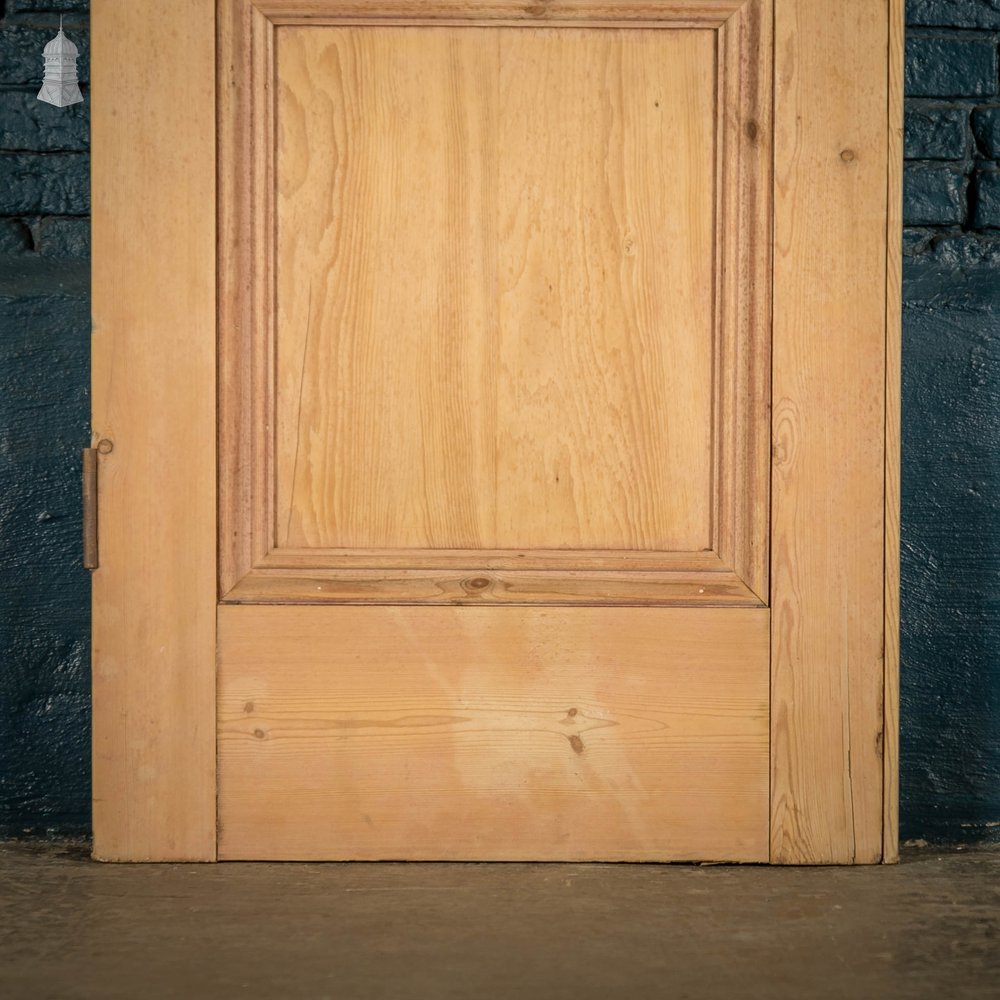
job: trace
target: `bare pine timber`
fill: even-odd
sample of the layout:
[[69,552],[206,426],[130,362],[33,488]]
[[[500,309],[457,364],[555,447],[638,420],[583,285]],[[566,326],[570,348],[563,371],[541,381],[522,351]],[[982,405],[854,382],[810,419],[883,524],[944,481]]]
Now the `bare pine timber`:
[[767,860],[768,732],[767,709],[768,610],[760,609],[359,608],[220,607],[220,858],[348,859]]
[[[223,858],[524,858],[867,863],[897,859],[900,154],[903,0],[773,0],[749,0],[384,0],[181,0],[163,34],[150,0],[94,0],[94,420],[99,455],[100,567],[94,574],[94,857],[111,860],[209,860]],[[372,412],[389,424],[407,412],[434,444],[429,465],[403,453],[382,479],[406,499],[398,526],[358,482],[310,481],[342,403],[353,400],[360,433],[336,460],[370,458],[364,425],[373,387],[397,410]],[[378,262],[387,230],[426,280],[412,284],[414,313],[430,329],[432,283],[442,328],[476,335],[414,342],[399,304],[369,291],[347,258]],[[357,295],[293,280],[289,223],[313,225]],[[336,148],[327,192],[362,208],[365,222],[343,243],[349,213],[327,214],[313,169]],[[545,136],[593,155],[607,147],[603,172],[570,162]],[[679,304],[667,339],[649,341],[666,289]],[[605,379],[582,407],[558,374]],[[573,104],[593,76],[621,108]],[[405,328],[393,357],[365,321]],[[552,534],[524,482],[551,489]],[[648,235],[676,222],[683,261]],[[586,303],[580,306],[549,259],[560,255]],[[527,477],[499,477],[498,442]],[[375,58],[393,85],[374,89],[363,70]],[[543,197],[546,173],[578,213]],[[404,194],[414,215],[377,225]],[[416,29],[433,40],[419,60],[406,39]],[[671,382],[675,354],[699,384]],[[434,96],[431,109],[407,100],[411,86]],[[613,448],[599,430],[611,421],[626,447]],[[438,205],[422,207],[406,166]],[[660,119],[680,138],[674,151],[657,131]],[[331,108],[319,123],[308,119],[312,99]],[[662,191],[634,164],[655,162]],[[656,106],[658,88],[677,95],[676,107]],[[366,135],[360,99],[382,133]],[[436,252],[421,259],[419,225]],[[522,82],[552,98],[531,103]],[[461,37],[473,25],[489,47]]]
[[[222,385],[220,590],[226,600],[270,599],[290,578],[266,580],[279,567],[329,576],[366,567],[546,570],[561,576],[548,590],[600,601],[605,592],[587,589],[589,568],[676,572],[657,595],[653,576],[640,577],[634,603],[697,603],[721,581],[710,576],[678,589],[716,550],[757,604],[767,595],[768,309],[769,3],[751,0],[715,43],[712,31],[459,28],[275,28],[256,7],[229,0],[223,25],[222,153]],[[342,588],[312,588],[304,574],[288,598],[335,601]],[[544,594],[528,582],[515,589],[530,602]],[[593,98],[595,84],[614,98],[609,106]],[[659,4],[664,24],[675,25],[676,13]]]
[[884,483],[886,463],[886,261],[888,146],[888,0],[854,0],[832,5],[822,0],[776,0],[776,87],[773,382],[772,579],[772,789],[771,860],[776,863],[872,863],[882,858],[883,792]]
[[485,604],[606,605],[654,606],[667,604],[717,606],[762,606],[761,600],[731,571],[694,573],[678,572],[592,571],[546,572],[487,570],[474,566],[462,572],[442,570],[339,569],[322,571],[280,570],[250,573],[226,595],[226,603],[297,603],[481,605]]
[[723,564],[730,568],[766,603],[768,592],[768,536],[770,470],[771,190],[772,107],[771,0],[745,3],[717,32],[718,83],[717,172],[716,291],[716,334],[718,350],[715,367],[715,524],[712,543]]
[[626,25],[637,26],[718,28],[746,4],[748,0],[540,0],[377,0],[252,0],[255,7],[276,24],[408,24],[494,24],[498,22],[511,26],[528,27],[550,23],[561,26],[582,25],[589,26]]
[[277,545],[304,546],[521,549],[699,550],[710,546],[711,432],[714,67],[712,32],[632,30],[294,27],[278,32],[277,373]]
[[152,35],[157,18],[149,3],[99,0],[93,4],[93,329],[92,418],[94,441],[109,439],[114,450],[99,455],[100,567],[93,575],[93,816],[95,857],[108,861],[215,859],[215,596],[216,592],[215,393],[215,29],[213,5],[198,0],[179,0],[170,10],[171,28]]

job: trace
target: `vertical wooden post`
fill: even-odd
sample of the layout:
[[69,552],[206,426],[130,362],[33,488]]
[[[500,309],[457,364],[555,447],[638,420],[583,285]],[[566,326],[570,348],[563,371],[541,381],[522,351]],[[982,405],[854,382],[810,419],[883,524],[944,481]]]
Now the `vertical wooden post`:
[[215,241],[215,7],[211,0],[178,0],[166,10],[152,0],[95,0],[92,6],[93,368],[93,426],[96,437],[113,441],[113,451],[100,457],[101,566],[93,576],[93,672],[94,856],[106,860],[211,860],[215,858]]
[[776,7],[774,322],[772,566],[772,861],[778,863],[872,863],[883,857],[884,636],[885,628],[886,314],[890,88],[888,73],[890,0],[778,0]]

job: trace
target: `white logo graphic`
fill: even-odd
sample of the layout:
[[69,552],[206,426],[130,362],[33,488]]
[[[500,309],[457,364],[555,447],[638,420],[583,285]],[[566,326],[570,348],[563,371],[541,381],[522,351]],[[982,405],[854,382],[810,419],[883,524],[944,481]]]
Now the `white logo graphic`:
[[37,96],[38,100],[60,107],[64,107],[84,101],[79,87],[76,64],[78,56],[78,47],[63,34],[61,16],[59,34],[45,45],[44,52],[44,62],[45,68],[43,84]]

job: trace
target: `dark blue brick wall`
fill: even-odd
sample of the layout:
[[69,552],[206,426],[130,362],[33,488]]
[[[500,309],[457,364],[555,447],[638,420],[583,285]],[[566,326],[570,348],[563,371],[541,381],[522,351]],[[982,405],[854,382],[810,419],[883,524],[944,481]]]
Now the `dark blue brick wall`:
[[974,228],[1000,226],[991,201],[978,209],[979,192],[992,190],[990,173],[995,171],[1000,154],[1000,0],[912,0],[907,7],[910,25],[906,45],[905,81],[906,85],[904,219],[907,226],[952,227],[962,232]]
[[961,165],[935,163],[908,164],[905,173],[905,217],[908,225],[960,225],[967,219],[969,179]]
[[[966,109],[925,104],[916,104],[907,110],[905,116],[905,155],[908,159],[923,160],[945,160],[960,161],[966,158],[969,146],[968,113]],[[979,128],[984,129],[990,127],[985,122]]]
[[905,179],[902,510],[901,829],[904,837],[934,840],[995,839],[1000,835],[1000,84],[996,60],[1000,45],[1000,0],[907,0]]
[[0,835],[87,833],[90,825],[89,578],[80,565],[79,454],[89,437],[89,102],[68,108],[58,109],[37,101],[44,43],[53,36],[63,13],[67,33],[81,49],[80,76],[87,80],[87,2],[71,0],[0,0]]
[[[1000,300],[1000,0],[908,0],[903,413],[902,802],[903,837],[943,840],[972,839],[1000,834]],[[79,562],[78,450],[87,443],[89,343],[88,102],[66,110],[37,103],[41,47],[65,13],[67,31],[81,49],[81,79],[88,78],[87,1],[83,0],[0,0],[0,470],[0,833],[81,832],[89,827],[89,581]]]
[[1000,30],[1000,0],[907,0],[906,13],[908,26],[912,28],[942,26],[948,28],[978,28]]
[[906,45],[905,84],[907,93],[913,97],[988,97],[996,94],[998,69],[996,45],[989,39],[922,34],[908,39]]

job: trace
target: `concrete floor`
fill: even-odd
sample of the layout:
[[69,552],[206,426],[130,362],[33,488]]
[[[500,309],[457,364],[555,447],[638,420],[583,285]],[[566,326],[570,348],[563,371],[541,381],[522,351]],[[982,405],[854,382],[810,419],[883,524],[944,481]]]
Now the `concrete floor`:
[[846,869],[772,869],[757,867],[619,865],[258,864],[110,866],[91,863],[83,845],[0,844],[0,998],[102,998],[365,998],[537,998],[541,1000],[729,998],[1000,998],[1000,849],[908,851],[899,867]]

